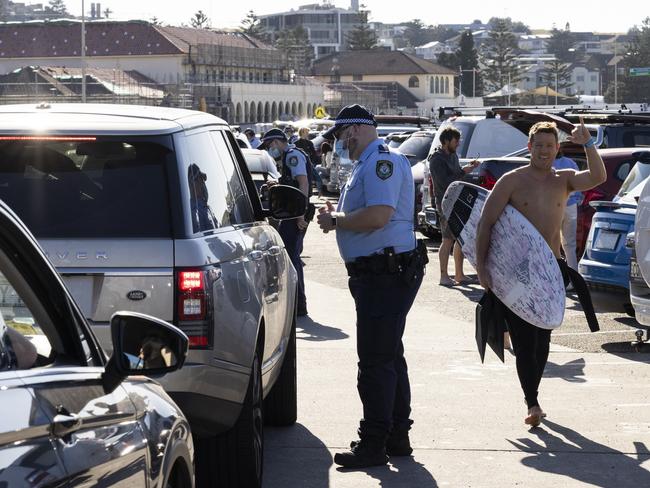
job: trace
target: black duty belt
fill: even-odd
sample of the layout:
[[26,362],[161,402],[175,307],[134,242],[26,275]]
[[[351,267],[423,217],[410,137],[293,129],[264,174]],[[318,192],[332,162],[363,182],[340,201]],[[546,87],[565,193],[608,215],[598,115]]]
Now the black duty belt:
[[423,267],[428,261],[426,247],[423,242],[419,241],[413,250],[401,253],[395,253],[392,247],[384,249],[383,254],[378,254],[356,258],[355,261],[346,264],[347,271],[349,276],[372,274],[399,274],[413,266],[421,265]]

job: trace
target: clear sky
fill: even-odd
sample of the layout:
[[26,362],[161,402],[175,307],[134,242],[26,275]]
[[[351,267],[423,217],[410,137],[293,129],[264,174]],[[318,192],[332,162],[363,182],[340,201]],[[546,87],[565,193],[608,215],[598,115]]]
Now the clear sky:
[[[471,23],[475,18],[485,22],[492,16],[507,17],[526,23],[533,29],[550,29],[555,23],[559,28],[570,22],[571,31],[625,32],[635,24],[639,25],[645,16],[650,15],[650,10],[641,6],[648,0],[619,0],[615,2],[579,2],[548,0],[535,1],[527,0],[502,0],[498,1],[474,0],[439,2],[428,0],[360,0],[371,12],[371,20],[392,23],[420,18],[424,24],[457,23]],[[113,11],[112,17],[121,19],[132,18],[149,19],[155,15],[165,23],[178,25],[182,22],[188,23],[194,12],[202,9],[211,20],[212,27],[237,27],[250,8],[258,15],[293,9],[303,4],[322,3],[317,0],[290,1],[284,0],[249,0],[236,2],[211,0],[101,0],[102,10],[108,7]],[[66,0],[67,8],[74,14],[81,14],[81,0]],[[350,2],[346,0],[332,1],[337,7],[349,7]],[[91,0],[85,0],[86,9],[89,13]],[[26,2],[48,4],[47,0]]]

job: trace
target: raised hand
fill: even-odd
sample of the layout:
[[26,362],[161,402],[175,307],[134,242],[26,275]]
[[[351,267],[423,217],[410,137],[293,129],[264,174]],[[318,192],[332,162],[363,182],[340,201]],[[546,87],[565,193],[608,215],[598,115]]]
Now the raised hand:
[[579,125],[575,125],[573,130],[569,138],[570,141],[576,144],[582,145],[586,143],[590,140],[591,136],[588,129],[585,127],[584,122],[583,116],[579,116]]

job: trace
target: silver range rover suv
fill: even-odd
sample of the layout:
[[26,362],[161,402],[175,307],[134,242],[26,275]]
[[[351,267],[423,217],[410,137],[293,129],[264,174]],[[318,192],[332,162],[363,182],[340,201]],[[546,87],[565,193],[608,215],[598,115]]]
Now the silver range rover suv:
[[184,368],[159,379],[189,419],[196,442],[197,486],[261,486],[264,424],[288,425],[296,421],[295,297],[297,277],[278,234],[265,217],[292,218],[304,213],[306,198],[296,189],[280,186],[271,189],[271,209],[263,209],[244,159],[225,121],[201,112],[156,107],[43,103],[0,107],[0,196],[29,227],[62,277],[104,348],[111,352],[109,317],[118,310],[128,310],[154,316],[177,325],[189,337],[190,351]]

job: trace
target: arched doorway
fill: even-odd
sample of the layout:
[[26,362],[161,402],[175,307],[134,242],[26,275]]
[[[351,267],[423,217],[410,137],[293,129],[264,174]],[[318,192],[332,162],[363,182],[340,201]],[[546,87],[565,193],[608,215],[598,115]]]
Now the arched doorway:
[[278,119],[278,109],[277,104],[275,101],[272,103],[271,110],[271,116],[273,121],[274,121]]
[[258,102],[257,107],[257,122],[264,122],[263,113],[263,107],[264,109],[262,102]]
[[313,114],[312,107],[310,103],[308,103],[307,106],[307,118],[309,118],[313,117]]
[[235,118],[234,120],[235,124],[238,124],[242,122],[242,107],[241,103],[238,102],[236,105],[235,114]]
[[244,104],[244,120],[245,122],[249,122],[250,121],[249,116],[249,106],[247,101],[245,101]]
[[292,117],[295,117],[297,114],[297,107],[296,102],[293,102],[291,105],[291,111]]
[[299,102],[298,109],[299,114],[301,118],[303,118],[305,117],[304,106],[302,102]]
[[271,114],[269,101],[265,103],[264,112],[264,121],[267,122],[271,122]]
[[250,106],[249,119],[250,122],[254,123],[258,122],[257,117],[256,110],[256,106],[255,102],[250,102]]

